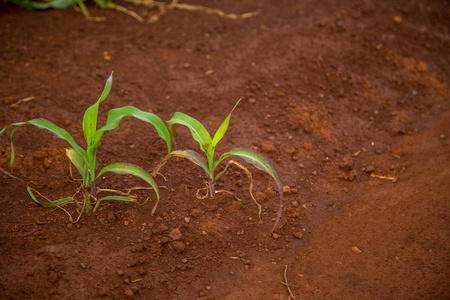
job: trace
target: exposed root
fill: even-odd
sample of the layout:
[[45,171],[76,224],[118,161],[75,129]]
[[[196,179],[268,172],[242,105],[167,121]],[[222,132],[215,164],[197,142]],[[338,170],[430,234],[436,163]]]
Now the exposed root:
[[208,14],[214,14],[224,18],[235,19],[243,19],[251,17],[258,15],[261,11],[257,11],[241,14],[227,14],[220,10],[199,5],[193,5],[181,3],[178,3],[178,0],[174,0],[169,4],[162,2],[151,0],[123,0],[138,6],[144,6],[152,9],[155,8],[159,9],[158,13],[149,17],[147,22],[153,23],[157,22],[167,11],[176,9],[194,12],[200,12]]
[[84,2],[79,2],[78,4],[73,6],[74,10],[81,13],[86,19],[90,21],[101,22],[106,20],[106,18],[104,17],[92,17],[89,12]]
[[262,207],[257,201],[254,197],[252,192],[253,190],[253,186],[252,175],[250,171],[244,166],[237,162],[233,160],[230,160],[222,171],[215,177],[215,181],[217,181],[219,177],[225,173],[228,168],[230,164],[234,164],[245,172],[250,182],[249,192],[253,200],[258,207],[259,209],[259,219],[261,220]]
[[285,281],[281,283],[287,287],[285,288],[287,288],[290,295],[290,300],[291,298],[295,300],[296,299],[292,292],[287,280],[287,271],[288,267],[289,266],[285,265],[284,275],[284,279]]

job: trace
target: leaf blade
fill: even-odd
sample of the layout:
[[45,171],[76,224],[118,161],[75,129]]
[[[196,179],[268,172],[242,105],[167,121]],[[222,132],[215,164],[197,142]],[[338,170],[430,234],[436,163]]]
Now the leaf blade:
[[96,178],[97,179],[102,175],[108,172],[112,172],[120,174],[129,174],[138,177],[142,179],[152,186],[157,196],[157,201],[152,211],[152,216],[160,200],[159,190],[157,185],[152,176],[146,171],[140,167],[131,164],[125,163],[113,163],[103,168],[98,174]]
[[226,132],[227,131],[231,116],[231,115],[240,102],[241,102],[242,98],[240,98],[235,105],[227,117],[224,121],[220,126],[216,132],[212,140],[212,146],[215,147],[221,139],[222,139]]
[[94,145],[98,145],[102,136],[104,132],[117,128],[122,118],[127,117],[134,117],[145,122],[149,123],[154,126],[159,136],[166,142],[168,149],[168,155],[171,151],[171,137],[170,133],[168,129],[164,123],[159,117],[154,114],[149,112],[145,112],[135,107],[131,106],[126,106],[120,108],[109,110],[106,125],[101,128],[96,132],[94,141]]
[[212,140],[208,132],[202,124],[196,119],[191,117],[186,114],[179,112],[175,112],[170,121],[166,122],[172,125],[177,124],[183,125],[189,128],[193,137],[200,145],[201,150],[205,152],[208,147],[211,144]]
[[88,108],[85,112],[83,119],[83,131],[85,136],[86,142],[88,147],[94,144],[95,133],[97,129],[97,125],[98,109],[99,105],[108,95],[111,89],[113,77],[113,73],[111,73],[105,84],[103,91],[100,97],[97,102]]

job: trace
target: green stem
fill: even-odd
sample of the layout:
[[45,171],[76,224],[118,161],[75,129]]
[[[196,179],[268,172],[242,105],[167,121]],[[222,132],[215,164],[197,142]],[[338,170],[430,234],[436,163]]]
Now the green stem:
[[85,200],[84,211],[86,213],[90,212],[92,209],[92,207],[90,199],[91,195],[89,191],[88,192],[88,187],[84,187],[84,192],[83,190]]

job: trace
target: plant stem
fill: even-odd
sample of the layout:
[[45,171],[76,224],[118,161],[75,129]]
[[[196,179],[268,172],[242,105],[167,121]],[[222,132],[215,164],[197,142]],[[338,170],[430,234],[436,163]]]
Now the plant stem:
[[85,203],[84,206],[84,212],[87,213],[91,211],[92,209],[91,200],[90,202],[91,193],[88,191],[89,187],[87,186],[85,186],[83,190]]

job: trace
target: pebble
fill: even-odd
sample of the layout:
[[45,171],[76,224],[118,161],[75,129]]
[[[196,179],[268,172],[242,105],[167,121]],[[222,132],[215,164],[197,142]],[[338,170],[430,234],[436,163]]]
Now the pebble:
[[173,228],[169,234],[169,237],[173,240],[177,240],[181,239],[182,235],[180,229],[178,228],[174,228],[174,230]]
[[132,297],[134,296],[134,292],[130,289],[128,289],[124,291],[124,294],[128,297]]
[[283,186],[283,194],[291,194],[291,190],[289,186]]
[[273,232],[272,236],[275,240],[276,239],[280,236],[278,234],[274,233]]
[[294,235],[295,238],[301,239],[303,236],[304,235],[300,232],[295,232]]
[[446,139],[446,135],[444,134],[442,134],[438,137],[443,140]]
[[272,142],[269,140],[262,142],[261,145],[261,151],[266,152],[275,152],[276,149]]
[[259,203],[264,202],[267,198],[266,194],[260,191],[258,191],[254,193],[255,200]]
[[355,253],[360,254],[362,252],[358,247],[354,246],[350,249]]
[[202,211],[201,209],[195,208],[197,209],[193,209],[191,212],[191,215],[195,218],[199,217],[201,215]]
[[116,273],[120,276],[122,276],[124,273],[122,270],[118,269],[117,268]]
[[375,167],[371,165],[369,166],[366,168],[365,168],[364,172],[369,173],[370,173],[375,171]]
[[124,226],[128,226],[129,224],[129,222],[128,221],[124,221],[123,224]]
[[201,235],[202,234],[204,236],[208,235],[207,234],[206,231],[202,231]]

